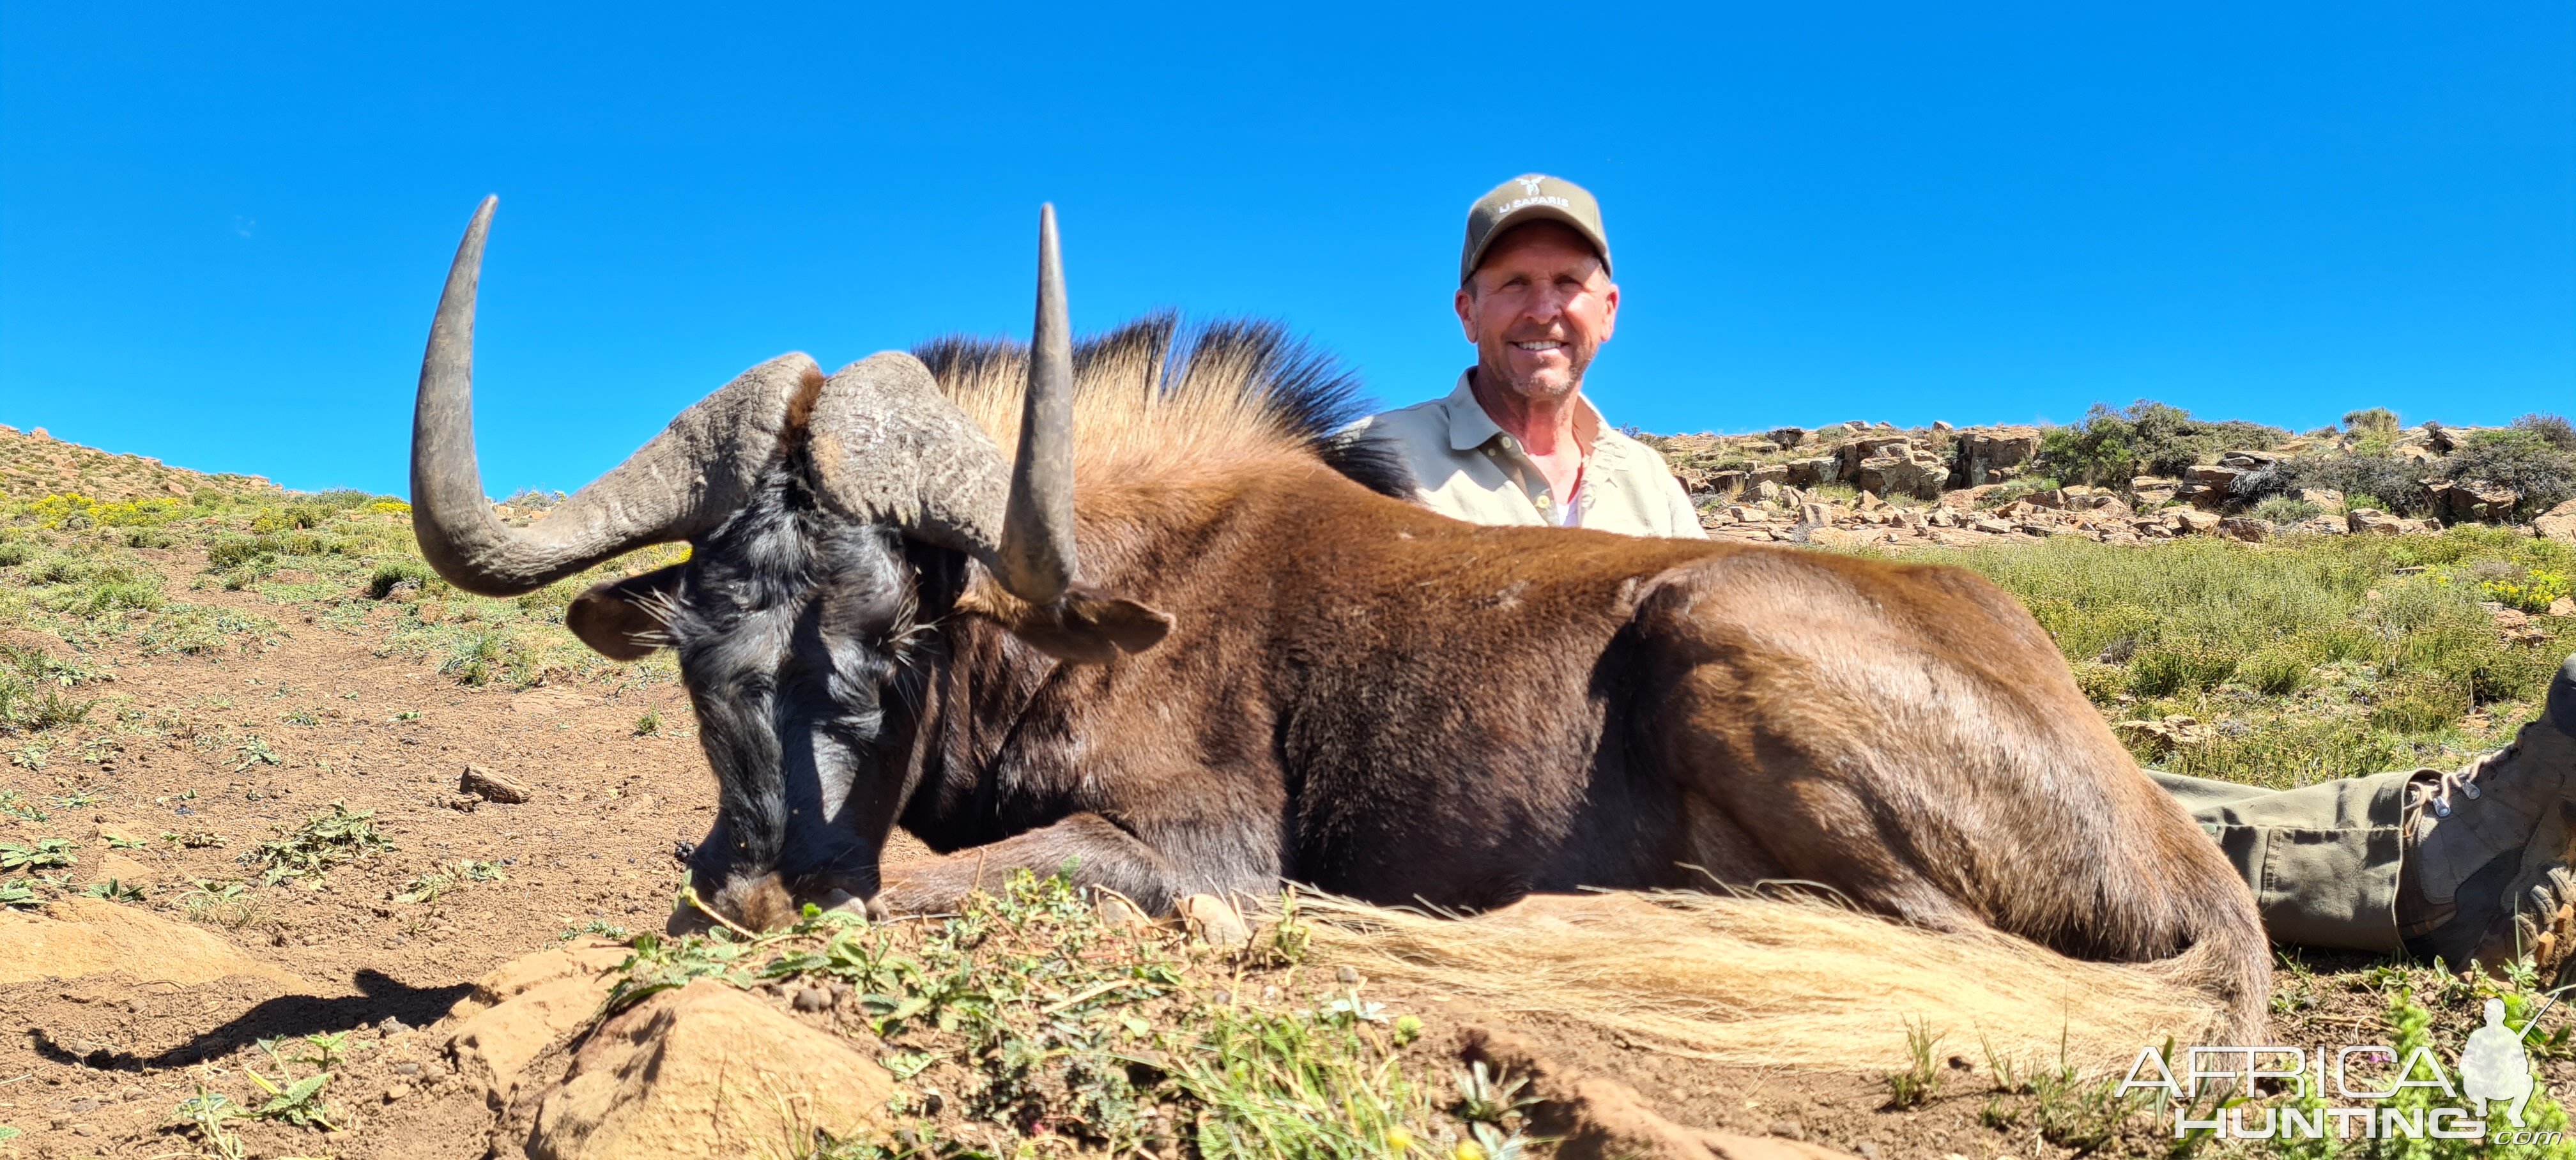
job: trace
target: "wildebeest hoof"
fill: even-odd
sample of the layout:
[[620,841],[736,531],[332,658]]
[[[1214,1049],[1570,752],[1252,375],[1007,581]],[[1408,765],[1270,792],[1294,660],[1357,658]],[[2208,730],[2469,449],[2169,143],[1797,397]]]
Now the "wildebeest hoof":
[[846,890],[835,887],[827,891],[817,899],[817,903],[824,911],[846,913],[874,921],[881,921],[886,917],[870,900],[862,898]]

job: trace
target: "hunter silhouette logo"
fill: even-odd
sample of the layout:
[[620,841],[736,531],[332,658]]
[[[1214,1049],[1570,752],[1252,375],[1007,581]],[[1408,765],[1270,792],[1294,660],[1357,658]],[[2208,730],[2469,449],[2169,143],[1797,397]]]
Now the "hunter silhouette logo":
[[1525,194],[1532,196],[1537,195],[1545,179],[1544,175],[1526,175],[1515,179],[1524,187]]
[[2480,1118],[2487,1116],[2489,1101],[2508,1103],[2507,1116],[2516,1128],[2526,1127],[2522,1111],[2536,1088],[2524,1040],[2538,1024],[2537,1012],[2518,1034],[2503,1025],[2505,1006],[2500,998],[2488,998],[2484,1005],[2484,1025],[2471,1033],[2459,1060],[2462,1093],[2474,1102]]
[[[2123,1097],[2137,1090],[2161,1091],[2173,1101],[2175,1138],[2206,1131],[2222,1139],[2480,1139],[2513,1144],[2558,1144],[2564,1139],[2562,1129],[2534,1130],[2525,1119],[2526,1107],[2539,1090],[2525,1041],[2566,988],[2551,991],[2518,1029],[2506,1023],[2506,1003],[2498,997],[2485,1000],[2482,1025],[2472,1031],[2456,1059],[2456,1082],[2431,1046],[2419,1045],[2403,1054],[2383,1044],[2324,1047],[2209,1045],[2189,1047],[2171,1056],[2154,1047],[2143,1048],[2118,1090]],[[2232,1101],[2210,1109],[2203,1101],[2210,1096],[2300,1096],[2304,1106],[2273,1102],[2255,1106]],[[2512,1127],[2490,1130],[2490,1112],[2499,1110]],[[2419,1094],[2411,1100],[2387,1103],[2410,1090]],[[2373,1064],[2393,1060],[2393,1072]]]

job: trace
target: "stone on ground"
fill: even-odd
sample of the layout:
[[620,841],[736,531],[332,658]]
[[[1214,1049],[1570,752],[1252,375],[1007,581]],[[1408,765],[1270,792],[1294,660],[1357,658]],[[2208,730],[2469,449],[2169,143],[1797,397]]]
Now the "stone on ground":
[[495,1105],[506,1106],[528,1064],[555,1041],[579,1028],[598,1012],[614,982],[609,974],[630,953],[624,945],[587,937],[562,947],[511,961],[477,981],[472,992],[449,1011],[447,1049],[461,1074],[482,1085]]
[[2540,537],[2564,543],[2576,544],[2576,499],[2570,499],[2559,504],[2535,519],[2533,524],[2535,532]]
[[142,908],[89,898],[67,898],[33,912],[0,908],[0,984],[51,978],[66,979],[122,973],[139,981],[194,985],[234,976],[254,976],[297,990],[310,990],[308,982],[282,969],[251,958],[212,932],[169,920]]
[[543,1095],[525,1151],[534,1160],[714,1160],[757,1155],[802,1155],[813,1147],[817,1131],[847,1139],[886,1130],[894,1084],[889,1073],[842,1038],[808,1027],[739,990],[714,980],[699,980],[682,989],[657,994],[605,1022],[584,1041],[563,1081]]

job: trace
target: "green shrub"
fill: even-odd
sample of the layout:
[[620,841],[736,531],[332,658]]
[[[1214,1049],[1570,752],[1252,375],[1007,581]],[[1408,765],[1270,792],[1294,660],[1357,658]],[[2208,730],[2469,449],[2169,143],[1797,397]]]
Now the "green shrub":
[[2106,706],[2116,703],[2121,695],[2129,689],[2130,673],[2118,664],[2085,662],[2072,667],[2079,688],[2093,704]]
[[0,542],[0,567],[14,567],[26,563],[33,554],[29,546],[21,542]]
[[2186,410],[2142,399],[2122,411],[2097,403],[2081,423],[2044,432],[2039,464],[2047,474],[2091,484],[2121,483],[2138,474],[2177,476],[2194,464],[2211,462],[2227,450],[2268,448],[2288,439],[2287,430],[2241,421],[2196,421]]
[[2366,507],[2412,516],[2428,515],[2431,497],[2421,480],[2433,473],[2431,466],[2381,453],[2357,450],[2350,452],[2289,458],[2248,473],[2236,481],[2231,494],[2246,500],[2262,501],[2291,495],[2306,487],[2344,492],[2347,510]]
[[2298,692],[2313,682],[2313,667],[2304,648],[2293,645],[2278,645],[2255,652],[2238,663],[2235,676],[2266,696],[2285,696]]
[[245,536],[225,535],[216,538],[208,547],[208,569],[218,571],[239,567],[263,556],[273,558],[280,553],[282,545],[274,535]]
[[335,512],[364,507],[376,501],[379,497],[358,489],[335,489],[317,493],[310,497],[313,504],[320,508]]
[[2527,520],[2576,495],[2576,452],[2560,448],[2542,430],[2517,426],[2501,430],[2472,432],[2441,464],[2442,474],[2455,481],[2480,481],[2514,489],[2520,497],[2513,514]]
[[2379,435],[2393,438],[2400,429],[2399,417],[2392,411],[2382,406],[2347,412],[2342,421],[2345,429],[2355,435]]
[[2517,575],[2483,579],[2480,586],[2484,596],[2527,613],[2545,612],[2556,600],[2576,595],[2576,583],[2567,572],[2542,569],[2516,569]]
[[82,722],[96,702],[69,697],[65,690],[87,675],[73,666],[57,661],[38,648],[0,644],[0,732],[34,732]]
[[376,567],[366,587],[368,597],[381,601],[391,594],[397,586],[407,583],[425,590],[438,580],[434,571],[423,561],[405,558],[382,562]]
[[2406,675],[2381,683],[2372,693],[2371,725],[2403,733],[2427,732],[2445,727],[2465,715],[2472,708],[2468,685],[2439,673],[2425,672]]
[[2256,505],[2251,514],[2257,518],[2284,525],[2296,523],[2322,514],[2323,509],[2315,504],[2290,496],[2283,495],[2269,498]]
[[2130,692],[2142,698],[2164,697],[2187,690],[2212,688],[2235,674],[2240,659],[2237,653],[2215,642],[2185,639],[2161,642],[2140,649],[2130,666]]
[[2529,431],[2560,450],[2576,452],[2576,426],[2560,415],[2535,413],[2522,416],[2510,424],[2513,429]]

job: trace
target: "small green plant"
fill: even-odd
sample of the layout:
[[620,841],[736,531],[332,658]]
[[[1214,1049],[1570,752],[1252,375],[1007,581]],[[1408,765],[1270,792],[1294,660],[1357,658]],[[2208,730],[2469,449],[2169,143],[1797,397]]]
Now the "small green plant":
[[230,929],[239,929],[255,924],[263,914],[263,909],[249,893],[248,884],[238,881],[218,883],[203,879],[192,880],[191,891],[181,899],[182,913],[192,921],[220,926]]
[[649,709],[635,721],[632,732],[635,737],[650,737],[660,734],[663,722],[658,708]]
[[504,880],[505,876],[498,867],[487,861],[464,860],[447,864],[411,879],[402,890],[392,895],[393,901],[416,904],[433,902],[446,893],[468,883]]
[[47,820],[47,815],[26,803],[19,790],[0,790],[0,816],[5,816],[32,823],[41,823]]
[[2238,663],[2235,676],[2267,696],[2286,696],[2308,686],[2312,680],[2312,666],[2301,650],[2295,647],[2274,646],[2256,652]]
[[246,1160],[247,1150],[239,1135],[224,1126],[232,1120],[252,1117],[253,1113],[235,1103],[224,1093],[207,1089],[200,1083],[194,1095],[180,1102],[174,1112],[174,1121],[192,1130],[200,1146],[219,1160]]
[[1934,1054],[1938,1036],[1929,1031],[1928,1020],[1910,1019],[1905,1023],[1909,1064],[1903,1071],[1889,1073],[1886,1077],[1891,1106],[1899,1109],[1923,1106],[1937,1095],[1943,1083],[1943,1075]]
[[264,880],[271,885],[292,878],[323,874],[327,869],[393,848],[372,822],[373,811],[354,811],[336,800],[326,812],[314,816],[292,830],[278,829],[279,838],[244,856],[245,863],[264,870]]
[[335,1130],[331,1117],[338,1113],[321,1099],[321,1093],[334,1076],[329,1072],[320,1072],[304,1078],[289,1081],[283,1075],[275,1082],[246,1067],[243,1073],[271,1097],[267,1103],[249,1114],[258,1118],[284,1122],[295,1126]]
[[607,922],[603,919],[593,918],[582,927],[565,929],[558,937],[558,941],[566,941],[585,936],[595,936],[614,942],[628,942],[632,937],[631,932],[625,927]]
[[129,886],[113,878],[86,887],[83,892],[84,896],[114,902],[142,902],[146,892],[139,886]]
[[0,881],[0,907],[30,909],[41,906],[42,902],[25,878]]
[[2256,505],[2250,514],[2254,517],[2282,525],[2294,524],[2323,514],[2323,509],[2316,504],[2290,496],[2284,495],[2269,498]]
[[247,770],[255,765],[264,764],[274,766],[283,764],[282,760],[261,737],[253,735],[235,750],[242,758],[241,762],[232,768],[232,772],[239,773]]
[[92,677],[90,673],[55,659],[40,649],[15,645],[0,645],[0,732],[35,733],[83,722],[97,702],[70,697],[65,690]]
[[72,866],[74,860],[72,853],[76,848],[69,840],[58,838],[41,838],[26,844],[0,843],[0,871]]
[[1453,1073],[1453,1083],[1459,1098],[1452,1108],[1453,1114],[1466,1121],[1499,1124],[1538,1101],[1524,1094],[1528,1081],[1527,1077],[1510,1077],[1489,1070],[1485,1061],[1479,1060]]

